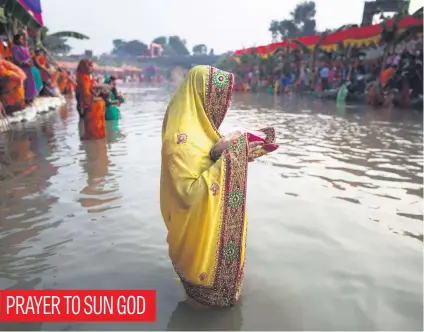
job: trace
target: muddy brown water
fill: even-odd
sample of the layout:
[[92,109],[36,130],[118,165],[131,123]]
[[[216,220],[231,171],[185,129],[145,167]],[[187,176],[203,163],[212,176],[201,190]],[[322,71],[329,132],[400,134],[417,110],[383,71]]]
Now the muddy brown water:
[[202,330],[421,330],[423,325],[423,233],[422,229],[423,167],[423,133],[422,116],[412,111],[375,110],[360,106],[337,107],[334,102],[291,97],[245,94],[235,95],[222,131],[271,125],[276,127],[280,150],[249,165],[248,202],[249,231],[244,290],[240,303],[232,309],[197,311],[186,305],[167,255],[166,234],[159,207],[160,137],[162,118],[173,89],[169,87],[141,87],[123,86],[128,102],[122,106],[122,120],[108,123],[108,137],[101,141],[81,141],[78,115],[72,102],[58,111],[40,117],[37,122],[13,127],[11,131],[0,135],[0,289],[157,289],[157,322],[153,324],[133,323],[64,323],[2,324],[0,329],[49,330]]

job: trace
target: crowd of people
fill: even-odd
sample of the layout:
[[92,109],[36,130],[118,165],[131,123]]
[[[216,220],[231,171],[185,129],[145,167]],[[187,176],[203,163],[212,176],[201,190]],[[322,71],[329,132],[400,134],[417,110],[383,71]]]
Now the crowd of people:
[[271,67],[264,61],[262,65],[259,61],[240,60],[230,68],[223,68],[232,71],[235,75],[235,91],[254,92],[265,89],[270,94],[281,94],[295,92],[313,92],[320,96],[329,96],[335,99],[341,87],[346,86],[348,99],[372,102],[369,97],[373,94],[373,86],[375,82],[379,83],[385,95],[390,94],[394,103],[399,106],[409,107],[414,100],[422,99],[423,89],[422,75],[423,67],[423,56],[422,47],[413,54],[406,52],[400,54],[391,54],[387,57],[384,66],[382,57],[370,60],[360,56],[353,59],[334,58],[330,55],[322,56],[314,64],[298,55],[294,57],[281,54],[274,55],[277,59]]
[[101,138],[106,136],[105,120],[117,120],[120,116],[119,105],[124,102],[123,94],[117,92],[117,78],[113,76],[101,80],[93,76],[94,62],[88,59],[84,59],[79,62],[75,75],[60,68],[54,60],[49,58],[43,49],[30,50],[27,33],[24,31],[14,36],[13,43],[8,52],[2,46],[0,57],[0,107],[3,117],[31,106],[35,99],[42,96],[53,97],[64,95],[70,97],[75,93],[78,112],[85,125],[85,139],[92,139]]
[[17,111],[20,111],[31,105],[37,96],[56,96],[72,94],[75,85],[70,73],[65,71],[58,67],[51,64],[46,53],[41,49],[31,50],[28,44],[28,37],[25,31],[15,35],[9,52],[5,52],[3,46],[0,56],[0,100],[3,111],[7,114],[11,114]]

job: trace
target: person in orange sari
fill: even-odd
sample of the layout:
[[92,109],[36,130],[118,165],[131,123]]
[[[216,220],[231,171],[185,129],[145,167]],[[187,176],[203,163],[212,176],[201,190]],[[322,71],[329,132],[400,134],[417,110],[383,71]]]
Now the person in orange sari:
[[44,57],[44,53],[41,49],[37,49],[35,52],[34,57],[33,56],[35,66],[39,69],[43,83],[47,83],[51,82],[51,76],[47,68],[47,60],[45,56]]
[[74,89],[75,91],[76,86],[74,82],[70,79],[69,78],[73,78],[70,72],[69,71],[67,72],[68,76],[67,84],[66,85],[64,94],[68,96],[72,96]]
[[26,75],[24,71],[20,68],[7,60],[3,60],[0,55],[0,99],[7,113],[10,113],[24,109],[26,105],[25,101],[25,97],[24,82],[26,79]]
[[91,75],[94,65],[93,61],[86,59],[82,59],[79,63],[77,69],[77,86],[76,91],[77,103],[77,107],[80,117],[84,119],[85,135],[83,136],[87,139],[96,139],[106,137],[106,126],[105,115],[106,103],[95,90],[95,87]]
[[58,68],[57,70],[57,74],[56,78],[57,86],[61,94],[65,94],[66,86],[67,88],[68,79],[67,75],[62,69]]
[[393,66],[390,66],[384,70],[381,75],[380,80],[382,86],[384,87],[389,81],[393,76],[395,74],[396,70]]

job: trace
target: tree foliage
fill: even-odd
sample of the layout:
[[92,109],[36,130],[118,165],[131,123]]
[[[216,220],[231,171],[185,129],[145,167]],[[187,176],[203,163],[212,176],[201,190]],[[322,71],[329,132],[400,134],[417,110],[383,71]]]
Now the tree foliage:
[[40,32],[40,38],[39,42],[41,42],[48,50],[54,54],[68,54],[72,49],[67,43],[68,38],[71,38],[79,40],[85,40],[89,39],[89,37],[80,33],[72,31],[62,31],[53,33],[49,33],[48,27],[43,27]]
[[197,55],[202,54],[207,54],[207,50],[208,50],[206,45],[204,44],[197,44],[199,45],[195,45],[192,50],[193,54]]
[[186,46],[186,41],[182,39],[178,36],[170,36],[168,42],[168,44],[177,55],[188,55],[190,54]]
[[158,44],[162,45],[162,46],[166,45],[168,41],[167,37],[163,36],[161,36],[156,38],[151,42]]
[[119,56],[140,56],[145,53],[149,51],[149,47],[147,45],[140,41],[136,40],[126,41],[122,39],[116,39],[112,41],[113,45],[113,48],[112,53]]
[[276,41],[278,37],[282,40],[290,39],[303,36],[312,35],[317,33],[316,28],[316,22],[315,18],[316,12],[316,6],[314,0],[309,0],[298,4],[290,14],[289,18],[279,21],[275,20],[271,21],[269,29],[272,35],[273,40]]
[[172,36],[168,38],[168,37],[164,36],[160,36],[151,41],[154,43],[162,45],[163,50],[162,54],[166,56],[181,55],[187,55],[190,53],[189,52],[186,46],[186,41],[178,36]]

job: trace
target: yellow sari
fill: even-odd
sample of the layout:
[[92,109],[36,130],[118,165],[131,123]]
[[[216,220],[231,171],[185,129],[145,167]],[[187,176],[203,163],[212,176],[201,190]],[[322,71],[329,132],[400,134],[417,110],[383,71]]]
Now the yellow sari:
[[224,119],[231,100],[234,78],[232,74],[207,66],[196,66],[189,72],[168,106],[163,123],[162,136],[162,156],[160,197],[161,201],[161,212],[168,231],[169,254],[175,269],[180,278],[188,296],[200,303],[215,307],[225,307],[235,305],[241,290],[244,266],[247,224],[245,213],[245,203],[247,179],[248,145],[246,134],[233,141],[230,146],[215,163],[210,159],[210,151],[221,137],[218,129]]

